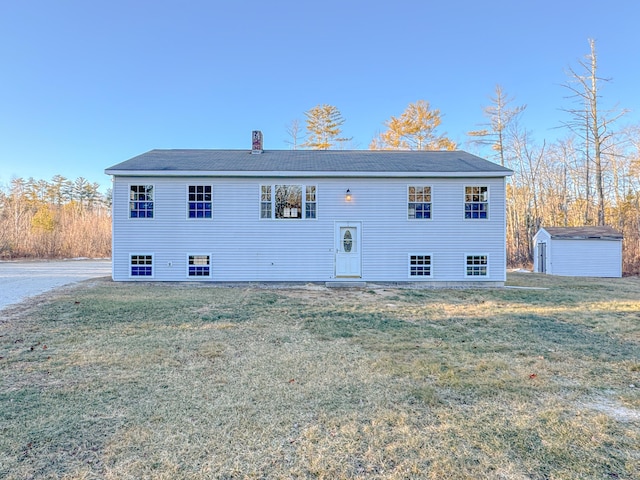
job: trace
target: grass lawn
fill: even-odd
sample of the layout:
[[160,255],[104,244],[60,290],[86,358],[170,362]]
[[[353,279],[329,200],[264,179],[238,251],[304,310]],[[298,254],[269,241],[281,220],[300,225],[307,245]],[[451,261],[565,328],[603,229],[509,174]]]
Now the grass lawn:
[[22,479],[640,479],[640,279],[572,279],[513,272],[506,284],[540,289],[413,289],[373,285],[357,289],[329,289],[316,285],[263,288],[253,285],[221,287],[199,284],[133,284],[96,280],[57,292],[42,300],[3,311],[0,315],[0,479]]

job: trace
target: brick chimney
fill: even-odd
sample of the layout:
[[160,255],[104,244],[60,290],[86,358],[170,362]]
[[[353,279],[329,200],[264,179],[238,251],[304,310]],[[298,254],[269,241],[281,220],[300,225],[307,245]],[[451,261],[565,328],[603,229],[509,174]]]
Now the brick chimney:
[[254,130],[256,131],[252,131],[252,148],[251,153],[254,154],[259,154],[263,153],[263,135],[261,131],[260,131]]

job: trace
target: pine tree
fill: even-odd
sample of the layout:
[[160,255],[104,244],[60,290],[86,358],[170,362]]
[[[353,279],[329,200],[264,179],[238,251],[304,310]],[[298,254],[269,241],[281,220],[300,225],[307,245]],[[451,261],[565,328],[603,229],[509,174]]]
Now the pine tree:
[[435,130],[441,125],[441,115],[438,109],[431,110],[428,101],[420,100],[414,103],[409,104],[405,111],[398,117],[393,116],[384,124],[388,129],[373,139],[370,145],[370,149],[377,150],[456,150],[456,144],[444,135],[438,135]]
[[305,112],[306,120],[306,128],[307,134],[306,141],[301,145],[317,150],[327,150],[351,140],[351,138],[339,137],[342,133],[341,127],[345,121],[337,107],[331,105],[323,104],[316,106]]

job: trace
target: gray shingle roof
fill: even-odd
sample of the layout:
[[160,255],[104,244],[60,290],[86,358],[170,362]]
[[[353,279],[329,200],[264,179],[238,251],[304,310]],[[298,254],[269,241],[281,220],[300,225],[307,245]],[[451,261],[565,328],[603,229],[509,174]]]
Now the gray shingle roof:
[[351,175],[410,174],[469,174],[473,176],[507,176],[512,174],[511,170],[463,151],[406,151],[340,150],[267,150],[260,154],[252,154],[247,150],[210,150],[184,149],[182,150],[152,150],[106,169],[106,174],[119,175],[148,174],[153,175],[192,174],[216,174],[220,175],[245,174],[265,175],[280,172],[311,174]]
[[543,227],[551,236],[552,238],[567,239],[622,239],[624,235],[611,227],[607,226],[584,226],[582,227]]

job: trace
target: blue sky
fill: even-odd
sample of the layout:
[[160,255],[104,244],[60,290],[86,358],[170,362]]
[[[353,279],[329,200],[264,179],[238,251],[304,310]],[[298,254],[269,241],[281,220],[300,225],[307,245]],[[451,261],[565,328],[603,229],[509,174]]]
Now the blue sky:
[[482,112],[498,83],[515,99],[514,105],[527,104],[521,123],[541,141],[568,135],[558,127],[566,116],[560,109],[569,107],[566,70],[589,53],[588,38],[596,39],[600,75],[613,80],[603,85],[603,105],[630,109],[622,124],[640,124],[640,37],[637,33],[640,3],[632,0],[502,0],[396,1],[326,0],[306,3],[299,0],[138,1],[102,0],[0,0],[0,185],[6,185],[13,176],[49,179],[57,173],[72,179],[82,176],[107,188],[111,182],[103,172],[107,167],[154,148],[193,148],[250,149],[251,130],[263,130],[266,149],[288,149],[286,127],[295,119],[304,120],[304,112],[321,103],[335,105],[344,116],[343,134],[353,137],[353,147],[365,149],[391,115],[399,115],[409,103],[424,99],[444,114],[441,131],[468,150],[466,133],[485,121]]

